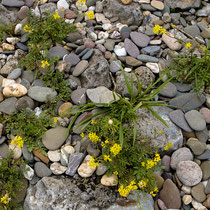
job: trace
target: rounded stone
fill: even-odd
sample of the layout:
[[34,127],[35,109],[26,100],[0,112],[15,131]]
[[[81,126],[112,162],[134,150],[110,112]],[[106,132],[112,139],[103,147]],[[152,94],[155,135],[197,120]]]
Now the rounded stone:
[[189,161],[182,161],[178,164],[176,172],[179,179],[184,185],[189,186],[194,186],[198,184],[202,179],[202,171],[198,164],[194,163],[196,162],[191,161],[187,160]]
[[188,138],[187,144],[188,148],[189,146],[190,148],[193,152],[194,155],[198,155],[202,154],[205,150],[206,148],[206,144],[202,142],[201,143],[198,139],[194,138],[190,138],[189,140]]
[[191,193],[194,199],[195,199],[199,202],[201,202],[205,201],[206,197],[205,193],[204,192],[204,185],[200,182],[199,184],[193,187],[192,188]]
[[48,130],[42,138],[42,141],[45,147],[50,150],[56,150],[60,148],[65,141],[67,136],[67,128],[66,128],[59,126],[58,127],[52,128]]
[[56,162],[60,161],[61,155],[61,154],[60,150],[56,150],[52,151],[50,151],[52,150],[48,151],[47,155],[48,153],[48,158],[51,160],[49,161]]
[[70,108],[72,108],[73,105],[71,104],[73,103],[67,102],[65,103],[64,103],[60,106],[58,110],[59,116],[63,117],[64,116],[68,118],[72,115],[68,114],[67,114]]
[[118,183],[118,177],[117,176],[113,174],[111,176],[107,176],[106,174],[102,176],[101,180],[101,184],[105,186],[116,186]]
[[203,163],[202,161],[201,167],[200,165],[203,175],[203,180],[208,180],[210,177],[210,161],[204,161]]
[[137,57],[140,53],[139,49],[138,48],[130,39],[126,38],[124,42],[125,46],[125,48],[128,54],[133,57],[136,58],[137,58]]
[[177,51],[175,50],[180,50],[182,46],[175,37],[174,39],[173,36],[169,34],[167,35],[168,34],[163,34],[162,37],[163,42],[172,50]]
[[191,128],[197,131],[201,131],[205,129],[206,127],[206,123],[201,114],[201,113],[196,110],[192,110],[186,113],[185,114],[185,118]]
[[148,45],[150,41],[150,37],[142,33],[138,32],[131,32],[130,35],[131,39],[137,46],[142,48],[147,46]]
[[193,160],[193,155],[190,150],[191,149],[189,149],[185,147],[181,148],[180,148],[175,151],[172,155],[171,157],[171,161],[170,164],[171,168],[176,169],[178,165],[181,161],[184,161]]
[[19,98],[16,103],[15,106],[17,110],[22,110],[27,108],[27,107],[33,110],[35,106],[35,104],[33,100],[29,97],[28,96],[24,96],[20,98]]
[[76,77],[83,73],[88,66],[88,61],[84,60],[81,61],[76,65],[72,74],[72,75]]
[[22,152],[21,148],[20,148],[15,144],[9,144],[9,150],[12,150],[13,151],[13,155],[14,159],[18,159],[22,156]]
[[160,1],[154,0],[151,1],[151,6],[152,6],[157,9],[159,10],[163,10],[164,8],[164,3]]
[[51,171],[44,163],[40,162],[36,162],[34,166],[34,169],[37,176],[42,178],[43,177],[49,176],[53,173]]
[[56,162],[54,164],[53,162],[50,166],[50,170],[54,173],[53,174],[57,175],[61,175],[61,174],[65,173],[65,172],[67,169],[67,167],[61,165],[60,163]]
[[28,6],[23,6],[23,8],[22,6],[18,12],[18,17],[21,21],[22,20],[28,16],[29,10]]
[[173,83],[169,82],[160,90],[160,95],[167,97],[171,97],[169,98],[175,97],[177,93],[177,89],[175,85]]
[[206,122],[206,123],[210,123],[210,109],[204,107],[200,109],[200,112]]
[[3,92],[4,96],[8,97],[12,97],[12,96],[16,97],[20,97],[26,94],[27,94],[28,91],[27,90],[23,85],[19,84],[12,84],[8,86],[3,89]]

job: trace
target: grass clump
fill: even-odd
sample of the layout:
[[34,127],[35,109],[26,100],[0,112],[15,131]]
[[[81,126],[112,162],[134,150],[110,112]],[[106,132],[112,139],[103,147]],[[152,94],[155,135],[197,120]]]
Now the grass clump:
[[11,150],[7,158],[0,159],[0,209],[15,209],[13,210],[21,209],[19,204],[16,203],[15,200],[17,196],[17,192],[22,190],[23,188],[22,184],[20,180],[24,178],[22,169],[20,168],[23,163],[23,159],[17,159],[17,160],[13,158],[13,151]]
[[4,26],[6,25],[0,25],[0,43],[4,41],[5,41],[5,40],[8,36],[12,36],[14,34],[14,30],[15,26],[14,24],[10,24],[8,25]]
[[[89,162],[90,167],[95,167],[102,163],[108,167],[107,176],[113,175],[117,176],[120,186],[118,190],[121,196],[126,197],[131,191],[136,190],[149,193],[154,196],[155,196],[158,190],[153,172],[161,168],[160,161],[160,154],[158,154],[157,148],[152,146],[149,139],[145,139],[137,138],[137,119],[140,117],[136,114],[136,110],[140,108],[146,108],[150,110],[156,118],[158,118],[163,124],[167,125],[163,119],[151,108],[154,106],[166,106],[166,104],[160,101],[151,101],[159,92],[162,87],[167,84],[169,80],[165,82],[157,88],[155,89],[157,82],[158,84],[164,75],[155,82],[149,85],[146,90],[142,90],[142,85],[136,75],[138,82],[138,86],[137,93],[134,93],[133,86],[133,76],[131,73],[131,80],[129,81],[123,69],[122,69],[129,95],[129,98],[125,98],[113,92],[114,99],[111,103],[90,103],[73,108],[72,108],[70,112],[75,115],[70,124],[69,127],[70,130],[74,122],[81,113],[88,112],[90,113],[89,117],[80,123],[76,125],[75,129],[79,128],[83,132],[80,137],[88,137],[91,142],[100,150],[99,157],[92,157]],[[97,112],[93,112],[91,112],[97,108]]]
[[11,134],[15,136],[21,136],[29,151],[41,149],[44,152],[45,148],[41,141],[43,136],[49,127],[54,127],[54,123],[53,118],[44,111],[41,113],[39,117],[37,117],[33,111],[23,110],[24,111],[16,112],[12,115],[5,115],[3,118],[2,122],[5,126],[5,128],[6,132]]

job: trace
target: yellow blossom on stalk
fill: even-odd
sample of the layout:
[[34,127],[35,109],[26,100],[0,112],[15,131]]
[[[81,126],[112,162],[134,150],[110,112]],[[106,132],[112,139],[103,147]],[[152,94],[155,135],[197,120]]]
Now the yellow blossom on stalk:
[[11,144],[14,144],[19,145],[17,146],[21,149],[23,146],[24,142],[20,136],[16,136],[11,142]]
[[156,186],[154,190],[149,193],[154,197],[156,196],[156,192],[158,192],[158,188]]
[[167,144],[164,148],[164,150],[168,150],[172,145],[172,143],[171,142]]
[[189,42],[185,44],[186,49],[192,49],[192,44]]
[[89,133],[88,136],[90,140],[91,141],[95,143],[99,142],[102,140],[95,134],[97,133]]
[[81,4],[86,4],[86,0],[79,0],[77,1]]
[[83,132],[79,135],[83,138],[85,137],[83,136],[85,136]]
[[91,122],[92,125],[97,123],[93,120]]
[[105,139],[105,144],[108,144],[109,142],[108,138],[106,141]]
[[1,203],[2,203],[6,205],[10,202],[11,198],[7,195],[9,194],[5,194],[2,198],[1,196],[1,201],[0,199]]
[[32,32],[31,28],[27,25],[24,26],[24,31],[27,32]]
[[142,180],[141,179],[138,183],[138,186],[142,189],[146,187],[147,183],[146,181]]
[[119,174],[117,173],[119,172],[115,171],[112,173],[117,176]]
[[153,32],[158,35],[159,33],[162,34],[166,34],[167,32],[165,31],[167,30],[162,27],[163,26],[156,25],[155,25],[153,29]]
[[146,164],[145,162],[141,162],[141,164],[144,168]]
[[44,60],[40,62],[42,63],[41,67],[44,68],[47,66],[49,67],[51,65],[47,62],[49,61],[44,61]]
[[107,161],[111,162],[112,160],[110,157],[110,155],[104,155],[103,157],[105,162],[106,161],[107,163]]
[[125,187],[123,186],[125,185],[121,185],[119,189],[118,188],[118,192],[119,192],[121,196],[126,197],[131,191],[139,189],[138,188],[135,182],[136,181],[131,181],[129,185]]
[[160,130],[157,132],[160,134],[164,133]]
[[56,19],[60,18],[59,14],[57,13],[59,12],[57,12],[53,15],[54,19]]
[[94,19],[95,16],[93,11],[90,11],[86,12],[86,14],[87,15],[89,19]]
[[57,117],[54,117],[54,122],[57,123],[58,121]]
[[173,25],[171,26],[174,28],[177,26]]
[[119,151],[120,152],[122,148],[119,144],[115,143],[110,149],[110,152],[114,154],[115,157],[118,153],[119,155]]
[[104,149],[106,146],[107,145],[103,142],[102,141],[101,145]]
[[206,46],[202,46],[202,50],[205,51],[206,50]]
[[167,32],[165,28],[161,28],[160,31],[161,34],[166,34]]
[[161,160],[160,155],[156,152],[154,160],[154,162],[159,162]]
[[89,161],[89,166],[92,168],[96,167],[100,164],[96,162],[95,161],[95,160],[92,156],[91,159]]
[[147,160],[146,170],[147,168],[147,170],[152,168],[157,164],[152,160]]

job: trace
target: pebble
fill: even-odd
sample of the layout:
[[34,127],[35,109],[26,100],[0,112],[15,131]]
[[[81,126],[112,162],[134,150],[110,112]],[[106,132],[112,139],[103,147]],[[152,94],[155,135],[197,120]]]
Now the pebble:
[[179,191],[175,184],[169,179],[168,179],[164,182],[163,187],[163,188],[160,192],[160,198],[164,203],[168,209],[180,209],[181,205],[181,199]]
[[131,56],[135,58],[137,58],[137,57],[140,53],[139,49],[138,48],[130,39],[126,38],[124,41],[125,48],[127,53]]
[[41,178],[44,177],[50,176],[52,174],[51,170],[43,163],[41,162],[36,162],[34,165],[34,169],[37,176]]
[[27,90],[23,85],[19,84],[13,84],[6,86],[3,90],[3,95],[7,97],[20,97],[27,94],[28,91]]
[[103,165],[105,164],[99,163],[99,165],[97,167],[96,171],[96,175],[101,176],[101,175],[105,174],[108,169],[107,166]]
[[57,8],[60,9],[64,8],[65,9],[69,9],[69,5],[66,0],[59,0],[57,3]]
[[51,160],[49,161],[56,162],[60,161],[60,159],[61,154],[60,150],[55,150],[53,151],[48,151],[48,154],[47,152],[48,156],[49,159]]
[[138,32],[131,32],[130,35],[131,39],[137,46],[142,48],[148,46],[148,45],[150,41],[150,37],[142,33]]
[[194,138],[189,138],[187,142],[187,146],[190,147],[190,148],[192,151],[194,155],[199,155],[203,153],[206,149],[206,144],[199,141],[198,139]]
[[160,1],[154,0],[151,1],[151,6],[152,6],[157,9],[159,10],[163,10],[164,8],[164,3]]
[[14,79],[14,80],[18,78],[19,76],[20,78],[21,73],[21,69],[19,68],[15,69],[7,76],[7,79]]
[[178,164],[176,172],[179,179],[184,185],[190,186],[194,186],[198,184],[201,181],[202,177],[202,172],[200,167],[195,162],[188,160],[186,161],[182,161]]
[[191,193],[194,199],[199,202],[202,202],[206,200],[206,196],[204,192],[204,185],[200,182],[199,184],[193,187],[192,188]]
[[71,97],[73,104],[77,105],[81,105],[86,104],[86,93],[85,95],[86,91],[86,88],[81,88],[77,89],[71,92]]
[[23,173],[24,177],[28,180],[32,180],[34,176],[34,171],[30,166],[26,164],[24,168],[23,169]]
[[149,46],[142,48],[142,50],[141,51],[145,54],[149,54],[150,56],[154,56],[158,54],[159,52],[160,54],[161,48],[160,46]]
[[191,128],[196,131],[201,131],[205,129],[206,127],[206,123],[201,114],[201,113],[196,110],[192,110],[186,113],[185,114],[185,118]]
[[1,4],[8,7],[20,7],[24,5],[25,3],[23,1],[19,0],[2,0],[2,3]]
[[177,149],[175,152],[174,151],[171,157],[171,160],[170,164],[171,168],[176,169],[177,169],[178,164],[182,161],[194,160],[193,159],[193,155],[190,150],[191,149],[189,149],[185,147]]
[[130,56],[126,56],[126,64],[130,65],[135,67],[138,66],[142,65],[142,62]]
[[200,165],[203,175],[203,180],[208,180],[210,177],[210,161],[204,161],[201,163],[201,167]]
[[21,21],[22,20],[28,16],[29,9],[28,6],[23,6],[23,8],[22,6],[18,12],[18,17]]
[[70,52],[70,54],[63,57],[63,61],[68,62],[73,66],[77,65],[80,61],[80,60],[79,56],[72,52],[71,54]]
[[19,98],[16,103],[15,106],[17,110],[22,110],[27,108],[27,107],[33,110],[35,108],[35,104],[33,100],[29,97],[28,96],[24,96],[20,98]]
[[195,200],[192,201],[192,206],[193,206],[195,210],[207,210],[207,208],[200,203]]
[[61,104],[61,106],[59,106],[58,112],[60,117],[65,117],[69,118],[71,115],[72,114],[67,114],[67,112],[68,112],[71,107],[72,109],[73,104],[69,102],[64,102],[66,103]]
[[110,70],[112,73],[116,73],[116,72],[121,70],[121,62],[117,61],[112,61],[110,64]]
[[79,175],[84,178],[92,176],[93,172],[94,173],[96,169],[96,167],[90,167],[89,162],[92,157],[93,156],[87,155],[84,160],[83,162],[78,169],[78,171],[77,169]]
[[108,175],[104,174],[101,179],[101,184],[105,186],[116,186],[118,183],[118,177],[116,175],[112,174],[111,176],[106,176]]
[[94,50],[92,49],[90,49],[83,55],[82,60],[87,60],[91,58],[94,53]]
[[33,152],[29,152],[27,146],[24,144],[22,148],[23,156],[26,161],[33,162],[34,158],[34,157],[32,153]]
[[[114,99],[113,92],[111,91],[107,88],[103,86],[99,86],[99,87],[92,89],[87,89],[86,93],[87,93],[88,98],[90,99],[92,103],[111,103]],[[116,100],[120,99],[119,98],[115,93]]]
[[13,51],[15,49],[14,45],[5,43],[4,43],[1,45],[3,49],[3,51]]
[[162,37],[163,42],[172,50],[176,51],[181,49],[182,45],[180,44],[176,38],[175,37],[174,39],[172,34],[168,34],[167,36],[167,34],[163,34]]
[[163,96],[172,98],[176,96],[177,94],[177,89],[175,85],[173,83],[169,82],[161,89],[159,94]]
[[1,144],[0,145],[0,156],[3,158],[7,158],[7,157],[9,153],[9,148],[7,144],[5,143]]
[[147,55],[146,55],[140,54],[142,55],[138,55],[137,58],[139,60],[143,62],[149,62],[158,63],[159,61],[159,59],[158,58]]
[[9,149],[13,151],[13,155],[14,159],[19,159],[22,155],[22,149],[17,146],[17,144],[9,144]]
[[46,132],[42,138],[42,142],[47,149],[51,150],[55,150],[59,149],[64,142],[65,142],[67,133],[65,132],[67,132],[67,128],[61,127],[62,126],[58,126],[54,128],[52,128],[50,129],[46,131]]
[[129,38],[130,37],[131,29],[127,26],[123,26],[120,30],[120,35],[123,41],[125,38]]
[[61,165],[60,163],[56,162],[54,164],[53,162],[50,166],[50,170],[51,170],[53,174],[57,175],[61,175],[61,174],[65,173],[65,172],[67,169],[67,167]]
[[48,87],[32,86],[34,87],[30,87],[28,91],[28,96],[29,96],[36,101],[41,102],[45,102],[49,100],[51,100],[57,96],[57,92],[52,90],[52,89]]
[[81,61],[76,65],[72,74],[72,75],[76,77],[83,73],[88,66],[88,61],[84,60]]
[[0,112],[7,113],[5,114],[12,115],[12,113],[16,111],[16,109],[15,105],[17,101],[18,100],[14,97],[10,97],[12,98],[8,98],[1,102],[0,105]]
[[203,118],[206,122],[206,123],[210,123],[210,109],[204,107],[200,109],[200,112]]
[[50,48],[47,54],[48,57],[51,58],[57,58],[59,56],[60,59],[63,59],[64,55],[69,54],[68,49],[67,51],[64,47],[56,46],[51,48]]
[[150,70],[154,73],[159,73],[160,69],[159,70],[159,65],[156,63],[149,62],[145,64],[147,65],[146,66],[150,69],[152,69]]
[[115,45],[114,49],[114,53],[118,56],[126,56],[127,55],[126,50],[125,48],[119,45]]
[[191,195],[184,195],[182,199],[185,205],[187,205],[191,203],[192,201],[193,200]]

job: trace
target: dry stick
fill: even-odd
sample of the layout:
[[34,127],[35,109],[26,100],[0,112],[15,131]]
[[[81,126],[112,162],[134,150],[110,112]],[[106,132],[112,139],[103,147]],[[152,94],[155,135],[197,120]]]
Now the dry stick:
[[114,86],[114,92],[116,92],[116,88],[117,90],[116,84],[113,77],[111,72],[109,73],[111,78],[111,79]]

